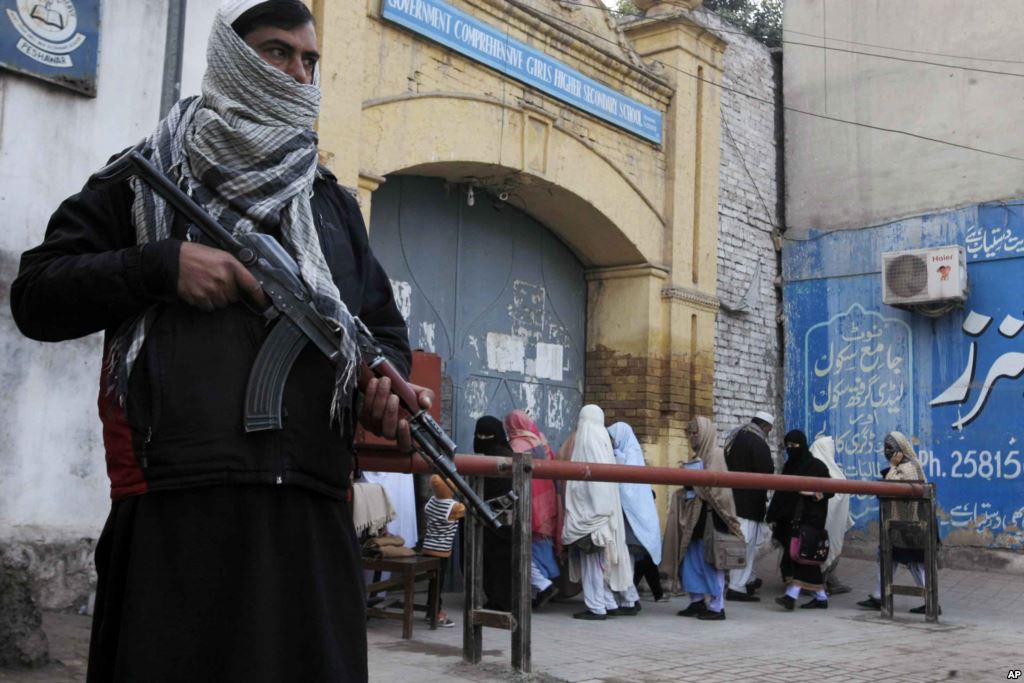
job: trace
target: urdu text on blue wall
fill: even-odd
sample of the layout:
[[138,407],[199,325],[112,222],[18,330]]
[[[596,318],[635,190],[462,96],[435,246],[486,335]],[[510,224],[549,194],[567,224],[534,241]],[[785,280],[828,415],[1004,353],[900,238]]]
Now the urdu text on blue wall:
[[[927,476],[938,485],[940,533],[952,542],[1020,549],[1024,544],[1024,295],[1024,202],[987,204],[894,222],[874,228],[811,234],[805,240],[789,240],[784,250],[786,341],[786,423],[804,430],[810,439],[825,433],[836,438],[838,463],[850,478],[875,479],[886,465],[881,455],[881,441],[889,430],[903,431],[914,440]],[[969,295],[962,308],[936,319],[882,304],[880,265],[882,252],[959,244],[967,250]],[[877,499],[855,496],[851,508],[857,529],[877,520]]]

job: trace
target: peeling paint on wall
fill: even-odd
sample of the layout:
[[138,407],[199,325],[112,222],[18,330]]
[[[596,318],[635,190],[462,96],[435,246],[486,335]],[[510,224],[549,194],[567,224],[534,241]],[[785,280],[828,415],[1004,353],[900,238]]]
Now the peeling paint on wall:
[[462,395],[467,414],[471,419],[475,420],[486,414],[489,402],[488,381],[474,378],[467,381],[464,386]]
[[412,309],[411,297],[412,299],[412,288],[410,283],[402,281],[390,280],[396,303],[404,319],[408,322]]
[[432,353],[436,353],[436,347],[435,338],[436,328],[434,323],[429,321],[422,321],[419,327],[419,341],[418,345],[421,349]]
[[512,333],[517,336],[534,340],[539,340],[544,332],[545,303],[546,295],[544,287],[517,280],[513,284],[513,298],[509,309],[509,316],[512,322]]
[[468,345],[473,349],[477,359],[481,359],[481,353],[480,349],[479,340],[475,335],[467,335],[467,341]]
[[554,387],[549,389],[548,393],[547,408],[547,424],[550,430],[555,431],[561,430],[571,425],[571,416],[567,415],[567,410],[572,404],[571,398],[567,397],[564,389]]
[[526,411],[529,415],[535,419],[539,418],[543,419],[543,415],[539,412],[540,406],[539,407],[540,399],[543,394],[543,389],[542,385],[530,382],[525,382],[520,385],[520,403],[521,409]]

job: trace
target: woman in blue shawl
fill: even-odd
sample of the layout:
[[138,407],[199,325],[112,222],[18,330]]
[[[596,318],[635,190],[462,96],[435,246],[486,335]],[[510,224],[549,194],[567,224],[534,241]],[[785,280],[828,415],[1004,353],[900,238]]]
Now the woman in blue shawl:
[[[631,483],[619,483],[621,502],[626,523],[626,538],[634,563],[634,584],[638,586],[641,579],[645,578],[656,601],[665,600],[658,570],[662,555],[661,542],[661,529],[652,488],[649,484]],[[643,451],[631,427],[626,422],[616,422],[608,428],[617,465],[646,466]]]

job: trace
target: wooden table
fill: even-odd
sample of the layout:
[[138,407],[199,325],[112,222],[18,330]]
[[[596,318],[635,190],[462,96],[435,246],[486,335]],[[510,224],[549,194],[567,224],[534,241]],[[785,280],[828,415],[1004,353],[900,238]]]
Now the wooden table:
[[[408,557],[392,558],[362,558],[363,568],[374,572],[373,581],[366,586],[368,599],[376,592],[399,588],[403,591],[401,598],[388,598],[367,608],[367,617],[376,617],[403,620],[402,639],[411,639],[414,610],[418,607],[426,610],[431,629],[436,629],[440,594],[439,575],[441,558],[416,555]],[[424,606],[417,606],[414,602],[415,583],[428,579],[428,603]],[[383,581],[379,578],[384,570],[392,573],[391,577]],[[399,605],[401,610],[390,609]]]

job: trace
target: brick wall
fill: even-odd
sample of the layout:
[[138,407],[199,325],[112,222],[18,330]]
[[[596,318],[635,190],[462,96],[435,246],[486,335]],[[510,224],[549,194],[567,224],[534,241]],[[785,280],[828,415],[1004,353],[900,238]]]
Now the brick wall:
[[[747,420],[758,410],[772,411],[778,418],[775,436],[782,431],[781,362],[776,320],[781,300],[773,282],[778,271],[772,232],[779,222],[777,200],[777,156],[774,103],[776,86],[774,65],[769,49],[754,39],[731,32],[739,30],[708,11],[698,10],[699,20],[729,32],[720,34],[730,43],[725,53],[721,108],[722,116],[717,293],[724,306],[717,316],[714,379],[714,415],[721,437]],[[745,312],[729,312],[745,299],[750,303]],[[753,94],[765,102],[740,95],[728,89]],[[755,291],[748,294],[752,282]]]
[[601,345],[587,352],[584,403],[598,403],[604,411],[607,425],[620,420],[630,423],[641,443],[649,443],[671,434],[682,435],[685,425],[694,415],[710,413],[712,407],[711,374],[711,358],[699,352],[695,358],[676,354],[669,358],[645,358],[615,351]]

